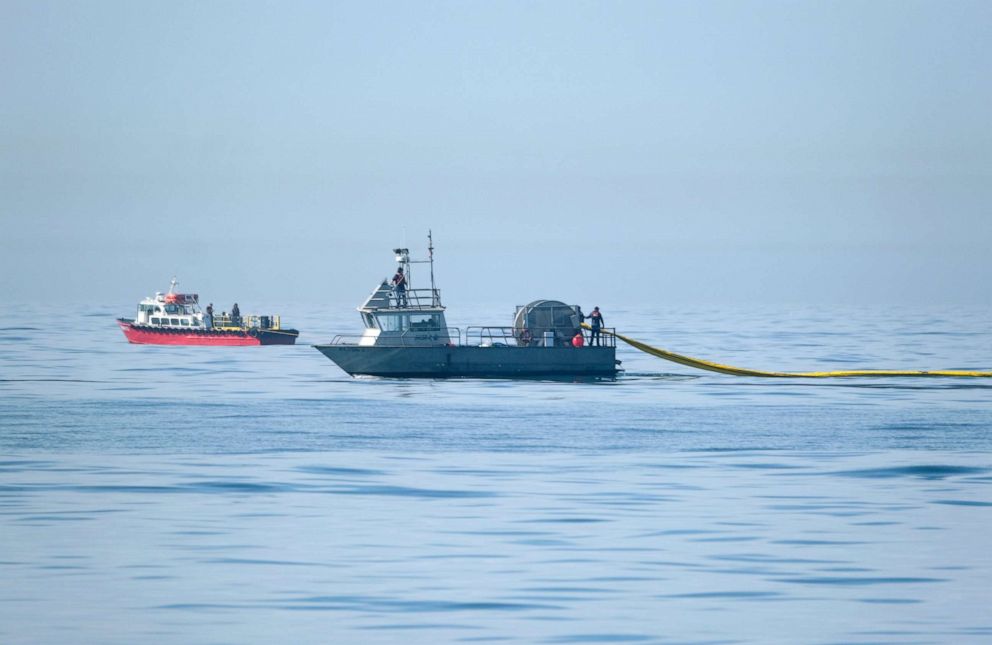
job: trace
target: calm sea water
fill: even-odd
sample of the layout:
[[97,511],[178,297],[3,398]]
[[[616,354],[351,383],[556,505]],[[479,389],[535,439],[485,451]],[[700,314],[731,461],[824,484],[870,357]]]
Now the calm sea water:
[[[286,305],[278,309],[303,332],[296,348],[167,348],[128,345],[112,319],[134,309],[124,302],[67,311],[28,305],[7,307],[0,326],[0,643],[428,643],[451,642],[577,643],[984,643],[992,640],[992,383],[955,379],[773,381],[704,374],[621,348],[626,374],[616,381],[595,383],[351,379],[308,345],[358,328],[353,306]],[[635,337],[685,353],[741,366],[786,370],[866,367],[992,369],[992,310],[696,309],[639,311],[606,309],[610,324]],[[485,307],[451,314],[450,324],[508,324],[510,310]]]

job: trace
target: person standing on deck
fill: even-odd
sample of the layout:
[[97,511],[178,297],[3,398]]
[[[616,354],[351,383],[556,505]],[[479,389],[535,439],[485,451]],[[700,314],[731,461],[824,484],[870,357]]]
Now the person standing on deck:
[[241,323],[241,319],[239,307],[237,303],[234,303],[231,313],[231,325],[238,327]]
[[407,305],[407,298],[406,293],[407,287],[407,283],[403,268],[399,267],[392,280],[392,282],[396,296],[396,302],[398,307],[403,307]]
[[604,325],[604,319],[597,305],[588,316],[591,328],[591,335],[589,345],[591,348],[594,344],[599,347],[601,343],[600,336],[601,329]]
[[579,305],[575,305],[575,314],[577,318],[578,326],[575,333],[582,334],[583,330],[582,325],[586,320],[586,316]]
[[213,307],[212,303],[209,303],[206,309],[205,326],[208,328],[213,328],[213,315],[214,317]]

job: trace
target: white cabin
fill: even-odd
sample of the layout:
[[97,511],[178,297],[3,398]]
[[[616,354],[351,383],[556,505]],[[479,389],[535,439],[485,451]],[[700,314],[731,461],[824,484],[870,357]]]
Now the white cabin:
[[183,294],[174,292],[177,282],[173,279],[168,293],[157,292],[154,297],[145,298],[139,304],[135,324],[140,325],[157,326],[179,328],[203,328],[207,326],[198,303],[198,294]]
[[404,298],[400,301],[394,289],[387,281],[383,281],[358,310],[361,314],[365,329],[357,344],[364,346],[382,345],[393,346],[427,346],[446,345],[451,342],[439,293],[436,289],[426,290],[407,290]]

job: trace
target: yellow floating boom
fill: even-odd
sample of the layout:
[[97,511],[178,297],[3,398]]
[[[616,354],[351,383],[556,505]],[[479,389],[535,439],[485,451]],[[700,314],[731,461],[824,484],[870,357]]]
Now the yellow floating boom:
[[[785,378],[819,378],[844,377],[992,377],[992,371],[940,370],[913,371],[909,370],[854,370],[795,372],[779,372],[755,370],[730,366],[678,354],[664,349],[651,346],[623,335],[602,330],[603,334],[610,334],[631,346],[653,356],[698,369],[738,376]],[[586,330],[591,328],[589,324],[581,323]]]

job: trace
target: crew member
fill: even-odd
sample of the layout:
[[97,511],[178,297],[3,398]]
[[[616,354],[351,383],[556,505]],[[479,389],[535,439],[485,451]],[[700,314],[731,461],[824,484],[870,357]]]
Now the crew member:
[[393,287],[396,295],[397,306],[402,307],[407,305],[407,295],[406,297],[407,283],[406,277],[404,274],[404,269],[400,266],[392,280]]
[[241,325],[241,319],[239,307],[237,303],[234,303],[231,313],[231,319],[232,325],[237,327]]
[[591,328],[591,333],[589,346],[592,347],[593,345],[600,346],[600,333],[601,329],[604,325],[604,320],[602,315],[598,306],[596,306],[588,316]]
[[586,316],[579,305],[575,305],[575,313],[577,317],[578,325],[576,329],[576,333],[582,333],[582,324],[586,321]]
[[209,329],[213,327],[213,315],[214,315],[212,303],[209,303],[206,309],[206,325]]

